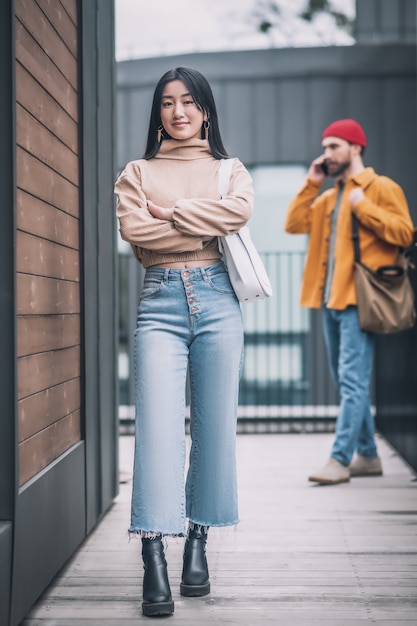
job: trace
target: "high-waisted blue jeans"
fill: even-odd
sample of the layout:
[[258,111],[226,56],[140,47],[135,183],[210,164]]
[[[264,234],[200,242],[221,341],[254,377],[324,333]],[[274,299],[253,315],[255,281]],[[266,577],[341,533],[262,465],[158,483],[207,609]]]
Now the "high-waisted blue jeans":
[[[218,262],[207,267],[182,269],[149,268],[146,273],[138,308],[137,327],[135,332],[136,428],[131,520],[130,532],[148,536],[152,534],[181,535],[186,531],[186,519],[193,523],[208,526],[235,525],[238,521],[236,467],[235,449],[238,391],[243,355],[243,326],[240,305],[233,291],[224,263]],[[185,481],[185,400],[187,369],[189,373],[191,446],[188,471]]]
[[365,332],[360,329],[357,306],[350,306],[343,310],[338,310],[323,308],[323,317],[324,333],[329,359],[331,372],[340,394],[340,405],[339,412],[336,422],[336,435],[331,456],[347,467],[355,451],[369,458],[377,457],[377,452],[374,436],[374,419],[372,414],[369,391],[372,369],[374,337],[372,333]]

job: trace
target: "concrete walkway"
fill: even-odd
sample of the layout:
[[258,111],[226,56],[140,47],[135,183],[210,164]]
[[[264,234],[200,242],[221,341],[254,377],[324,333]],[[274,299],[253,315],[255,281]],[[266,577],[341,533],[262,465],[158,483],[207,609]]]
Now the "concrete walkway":
[[417,625],[417,483],[411,470],[382,438],[377,441],[385,473],[382,477],[353,479],[350,483],[329,487],[317,486],[307,481],[308,474],[327,459],[333,438],[333,434],[281,435],[239,435],[238,440],[239,483],[241,524],[234,530],[210,530],[208,552],[212,592],[204,598],[183,598],[179,594],[183,540],[169,540],[167,554],[171,586],[175,603],[175,614],[167,618],[146,618],[141,615],[141,567],[138,541],[127,541],[131,484],[129,480],[133,442],[131,437],[121,437],[121,474],[129,481],[121,485],[120,494],[111,510],[54,582],[23,622],[21,626],[125,626],[164,621],[172,626],[202,626],[214,624],[233,626],[285,625],[292,626],[350,626],[376,624],[387,626]]

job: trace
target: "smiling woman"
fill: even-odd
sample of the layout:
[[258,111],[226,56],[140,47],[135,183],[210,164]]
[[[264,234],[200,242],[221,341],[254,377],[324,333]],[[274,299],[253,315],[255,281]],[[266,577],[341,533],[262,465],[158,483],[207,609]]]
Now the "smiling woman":
[[[173,614],[174,610],[165,557],[163,536],[186,536],[180,593],[185,596],[204,596],[211,591],[205,550],[209,526],[230,526],[238,523],[236,463],[235,454],[238,394],[243,352],[243,326],[241,310],[219,250],[218,237],[238,231],[252,214],[253,192],[251,177],[239,159],[234,158],[227,196],[220,195],[218,178],[221,160],[228,157],[220,135],[216,107],[210,85],[201,73],[191,68],[179,67],[165,73],[155,86],[144,158],[128,163],[114,186],[118,198],[117,213],[122,238],[128,241],[146,272],[139,300],[135,338],[136,404],[136,442],[133,481],[130,534],[141,537],[144,568],[142,611],[148,616]],[[190,422],[191,446],[187,477],[184,485],[185,455],[185,389],[188,372],[190,383]]]
[[161,113],[161,120],[162,124],[161,131],[165,130],[168,135],[174,139],[180,140],[194,138],[201,138],[201,130],[203,123],[208,121],[208,115],[201,110],[194,101],[185,84],[179,80],[174,80],[166,85],[162,94]]

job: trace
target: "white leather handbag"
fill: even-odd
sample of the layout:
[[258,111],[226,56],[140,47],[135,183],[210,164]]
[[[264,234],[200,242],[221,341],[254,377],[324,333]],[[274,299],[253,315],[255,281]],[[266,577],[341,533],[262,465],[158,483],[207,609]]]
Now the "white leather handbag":
[[[251,238],[249,227],[246,225],[237,233],[230,235],[218,237],[219,248],[223,256],[223,260],[227,268],[232,286],[239,301],[244,302],[253,302],[272,296],[272,287],[267,272]],[[234,159],[223,159],[219,168],[219,191],[222,198],[226,196],[228,192],[231,173]]]

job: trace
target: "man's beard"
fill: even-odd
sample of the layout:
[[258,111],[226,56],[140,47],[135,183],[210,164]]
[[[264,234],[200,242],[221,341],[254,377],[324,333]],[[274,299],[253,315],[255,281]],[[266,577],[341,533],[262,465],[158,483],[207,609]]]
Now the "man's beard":
[[352,162],[348,161],[340,164],[332,163],[328,163],[328,166],[329,176],[333,177],[337,177],[341,175],[350,167],[351,163]]

